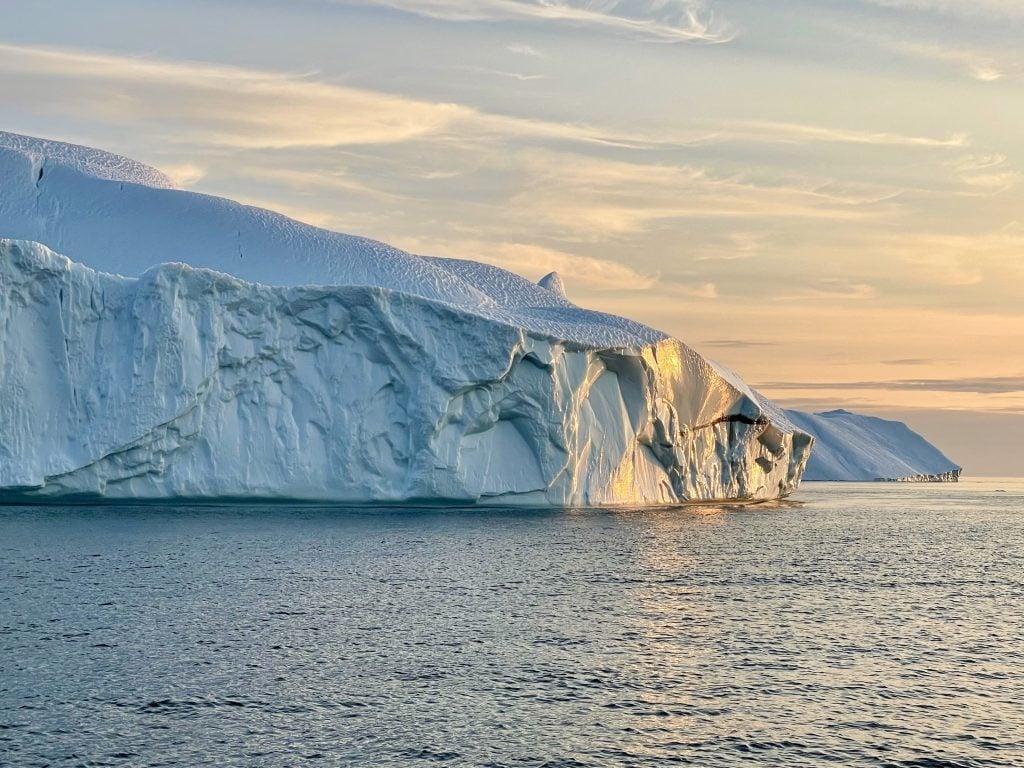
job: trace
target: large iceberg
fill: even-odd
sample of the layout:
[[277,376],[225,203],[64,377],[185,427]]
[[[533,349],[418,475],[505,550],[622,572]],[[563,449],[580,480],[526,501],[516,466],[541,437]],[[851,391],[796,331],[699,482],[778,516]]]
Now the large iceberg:
[[0,495],[9,498],[275,498],[350,502],[426,500],[562,505],[672,504],[690,501],[779,498],[793,492],[801,479],[813,441],[730,372],[678,341],[639,323],[577,307],[567,299],[557,274],[537,285],[506,271],[475,262],[415,256],[377,242],[318,229],[264,210],[177,189],[159,172],[127,159],[82,147],[0,133],[0,247]]
[[789,409],[784,413],[799,429],[815,437],[814,451],[807,465],[805,479],[820,481],[861,481],[957,482],[962,469],[945,456],[941,451],[903,423],[855,413],[840,409],[821,413],[808,413]]

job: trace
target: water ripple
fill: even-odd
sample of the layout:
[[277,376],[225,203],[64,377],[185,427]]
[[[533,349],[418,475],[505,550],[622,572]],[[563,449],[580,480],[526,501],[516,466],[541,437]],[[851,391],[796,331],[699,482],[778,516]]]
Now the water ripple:
[[757,508],[597,511],[332,510],[308,508],[0,508],[0,766],[489,766],[496,768],[819,766],[827,764],[905,768],[1024,766],[1024,496],[964,484],[960,488],[848,486],[807,490],[802,504]]

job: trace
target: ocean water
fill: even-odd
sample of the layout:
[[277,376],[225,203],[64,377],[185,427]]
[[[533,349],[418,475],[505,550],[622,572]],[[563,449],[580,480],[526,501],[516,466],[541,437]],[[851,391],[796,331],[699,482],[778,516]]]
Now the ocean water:
[[298,507],[0,507],[0,766],[821,766],[1024,766],[1024,484],[967,481],[958,485],[806,485],[793,501],[764,505],[616,511],[353,509]]

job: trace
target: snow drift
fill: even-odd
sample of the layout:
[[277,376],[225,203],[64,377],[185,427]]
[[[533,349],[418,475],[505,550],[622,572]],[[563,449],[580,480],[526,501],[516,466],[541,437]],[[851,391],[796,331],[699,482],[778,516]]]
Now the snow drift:
[[788,410],[784,413],[799,429],[815,437],[814,451],[807,465],[805,479],[827,481],[888,481],[957,482],[962,469],[948,459],[941,451],[901,422],[857,414],[842,409],[816,414]]
[[278,498],[361,502],[424,499],[558,505],[667,504],[688,501],[777,498],[792,493],[801,479],[812,441],[734,375],[671,338],[638,323],[574,306],[555,274],[538,286],[503,270],[474,262],[418,257],[367,239],[333,233],[230,201],[175,189],[157,170],[97,150],[0,133],[0,237],[0,301],[0,493],[7,497],[102,496],[113,498]]

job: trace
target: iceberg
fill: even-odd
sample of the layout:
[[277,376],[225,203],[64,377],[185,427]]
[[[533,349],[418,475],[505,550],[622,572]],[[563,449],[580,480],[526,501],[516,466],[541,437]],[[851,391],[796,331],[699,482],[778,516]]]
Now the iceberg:
[[957,482],[962,470],[937,448],[901,422],[853,413],[842,409],[813,414],[789,409],[784,413],[796,427],[815,438],[815,447],[806,468],[805,479],[819,481],[848,481]]
[[557,273],[536,284],[504,270],[471,261],[417,256],[372,240],[318,229],[269,211],[178,189],[155,169],[97,150],[0,132],[0,372],[0,496],[9,499],[279,499],[351,503],[424,501],[572,506],[647,505],[724,500],[766,500],[790,495],[800,483],[813,441],[731,372],[667,335],[635,322],[571,304]]

